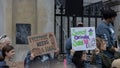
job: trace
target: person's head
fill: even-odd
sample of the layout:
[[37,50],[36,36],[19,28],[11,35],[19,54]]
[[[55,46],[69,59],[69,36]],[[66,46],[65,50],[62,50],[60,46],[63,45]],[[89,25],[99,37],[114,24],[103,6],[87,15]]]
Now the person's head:
[[112,68],[120,68],[120,59],[117,59],[113,61],[111,67]]
[[75,64],[76,68],[84,68],[84,62],[82,62],[86,60],[86,52],[82,51],[75,51],[74,56],[73,54],[72,62]]
[[101,52],[106,50],[106,41],[105,43],[104,39],[97,37],[96,40],[96,48],[92,51],[91,62],[93,64],[97,63],[96,62],[96,57],[95,59],[96,54],[100,53]]
[[0,38],[0,43],[3,45],[10,45],[11,43],[11,42],[10,38],[6,35],[2,35]]
[[105,20],[111,23],[113,23],[113,20],[114,22],[116,15],[117,17],[117,14],[114,10],[110,9],[103,9],[105,10],[101,10],[102,15]]
[[15,51],[13,46],[9,45],[8,47],[7,45],[3,47],[2,50],[2,54],[4,58],[6,57],[10,59],[13,58],[14,54],[15,56]]
[[83,23],[80,23],[76,26],[79,27],[83,27]]
[[96,45],[99,50],[102,51],[106,50],[106,43],[104,39],[97,37],[96,40]]

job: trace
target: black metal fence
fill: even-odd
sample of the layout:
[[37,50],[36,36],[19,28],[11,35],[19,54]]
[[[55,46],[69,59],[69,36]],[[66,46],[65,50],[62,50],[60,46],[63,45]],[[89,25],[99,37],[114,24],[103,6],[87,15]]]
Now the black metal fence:
[[100,11],[100,10],[102,7],[103,6],[101,1],[96,3],[94,3],[84,6],[83,15],[78,17],[72,16],[66,16],[65,13],[65,0],[55,0],[55,4],[54,7],[55,5],[54,9],[55,7],[54,16],[54,32],[56,36],[57,42],[60,48],[60,53],[63,54],[65,53],[65,46],[66,40],[69,36],[70,38],[70,27],[75,26],[77,24],[79,23],[77,22],[82,22],[86,28],[87,27],[92,26],[97,27],[97,24],[102,18]]

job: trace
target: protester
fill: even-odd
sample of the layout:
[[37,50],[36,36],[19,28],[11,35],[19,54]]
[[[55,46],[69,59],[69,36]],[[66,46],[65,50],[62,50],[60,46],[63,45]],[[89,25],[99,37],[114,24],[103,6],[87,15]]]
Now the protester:
[[15,51],[13,46],[9,45],[10,46],[7,45],[3,47],[2,50],[2,55],[4,58],[5,63],[6,61],[6,65],[7,65],[11,68],[16,66],[15,62],[12,60],[15,54]]
[[75,51],[74,55],[73,53],[72,61],[74,64],[76,68],[85,68],[86,64],[85,66],[86,56],[86,52],[82,51]]
[[[72,55],[70,54],[72,47],[71,37],[66,40],[66,44],[65,48],[66,50],[66,54],[67,64],[72,64]],[[80,23],[80,25],[79,23],[77,27],[83,27],[83,23]]]
[[[41,67],[42,68],[42,65],[44,67],[48,67],[49,68],[50,67],[49,63],[53,60],[54,60],[54,55],[53,57],[52,53],[41,55],[39,55],[39,54],[36,49],[36,48],[31,51],[32,52],[29,51],[24,61],[25,68],[32,68],[36,67],[37,68]],[[58,48],[58,51],[57,52],[60,50]],[[38,47],[37,49],[39,49]],[[34,51],[33,52],[33,50],[34,50]],[[57,54],[58,53],[56,53],[56,54]]]
[[6,35],[5,34],[1,36],[0,39],[0,43],[2,43],[4,45],[10,45],[11,43],[11,42],[10,38]]
[[7,35],[3,35],[1,36],[0,37],[0,68],[8,68],[7,64],[6,63],[2,54],[2,49],[3,47],[11,44],[11,41],[8,36],[7,38]]
[[98,37],[96,38],[96,42],[97,48],[93,51],[92,55],[92,59],[91,63],[97,65],[101,66],[103,68],[110,68],[111,64],[114,59],[120,58],[120,53],[119,52],[115,52],[113,56],[113,58],[112,58],[107,54],[106,53],[106,41],[105,43],[104,39],[102,39]]
[[0,56],[2,56],[2,48],[6,45],[10,45],[11,43],[11,41],[9,37],[6,36],[8,35],[2,35],[0,38]]
[[105,9],[101,11],[103,16],[103,20],[101,21],[97,27],[96,32],[96,36],[101,38],[105,39],[107,45],[106,48],[107,46],[106,54],[107,54],[112,58],[114,54],[115,51],[118,51],[117,45],[114,43],[116,43],[116,39],[114,27],[112,24],[114,23],[115,18],[117,15],[117,14],[114,10],[110,9]]

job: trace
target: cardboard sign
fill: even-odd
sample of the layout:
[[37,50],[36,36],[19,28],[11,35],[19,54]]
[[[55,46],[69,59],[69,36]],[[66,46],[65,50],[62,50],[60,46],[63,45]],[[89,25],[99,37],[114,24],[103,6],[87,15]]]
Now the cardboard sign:
[[30,48],[32,51],[32,52],[36,52],[36,55],[40,55],[49,53],[54,52],[57,50],[57,45],[56,40],[54,34],[49,32],[50,33],[41,34],[29,36],[28,39],[29,44]]
[[92,50],[96,48],[96,42],[95,29],[94,27],[73,27],[75,28],[71,28],[71,33],[72,45],[72,49],[76,51],[83,50]]

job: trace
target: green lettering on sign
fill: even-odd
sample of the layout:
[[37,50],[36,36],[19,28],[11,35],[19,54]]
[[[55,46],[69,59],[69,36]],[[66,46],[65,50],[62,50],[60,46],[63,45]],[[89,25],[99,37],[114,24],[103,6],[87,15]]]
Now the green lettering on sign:
[[74,47],[79,46],[83,45],[83,41],[82,40],[78,41],[76,41],[74,40],[73,46],[76,46]]
[[81,31],[75,31],[73,28],[72,36],[83,35],[87,34],[86,33],[86,29]]

